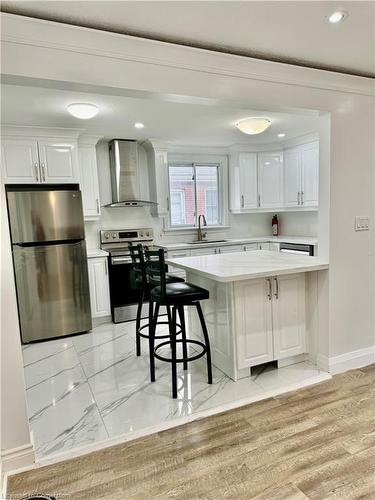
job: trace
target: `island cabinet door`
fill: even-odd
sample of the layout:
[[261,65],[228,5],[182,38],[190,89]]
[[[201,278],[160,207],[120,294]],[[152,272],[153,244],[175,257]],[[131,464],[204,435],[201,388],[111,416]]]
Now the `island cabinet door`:
[[272,286],[273,298],[272,302],[273,312],[273,324],[274,356],[275,359],[280,359],[304,353],[306,352],[305,327],[305,274],[294,274],[292,275],[281,276],[272,278]]
[[248,281],[235,283],[235,308],[237,336],[237,368],[241,369],[261,364],[270,361],[274,360],[273,347],[272,322],[272,311],[270,291],[270,282],[265,279],[256,279]]

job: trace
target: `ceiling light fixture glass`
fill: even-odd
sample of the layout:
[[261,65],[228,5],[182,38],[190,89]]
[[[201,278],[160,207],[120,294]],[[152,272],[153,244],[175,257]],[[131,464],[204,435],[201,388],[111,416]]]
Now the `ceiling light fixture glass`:
[[73,116],[79,119],[90,119],[97,115],[99,111],[98,107],[96,105],[88,103],[73,103],[67,106],[67,108],[68,112]]
[[329,23],[334,24],[336,24],[343,21],[348,15],[348,13],[344,11],[338,11],[334,12],[327,18]]
[[267,118],[259,117],[250,117],[238,121],[235,125],[240,131],[246,134],[253,135],[259,134],[265,131],[271,124],[271,120]]
[[287,135],[284,133],[280,133],[276,135],[278,136],[277,137],[279,138],[283,138]]
[[140,122],[136,122],[134,125],[134,127],[138,129],[142,129],[144,128],[144,124]]

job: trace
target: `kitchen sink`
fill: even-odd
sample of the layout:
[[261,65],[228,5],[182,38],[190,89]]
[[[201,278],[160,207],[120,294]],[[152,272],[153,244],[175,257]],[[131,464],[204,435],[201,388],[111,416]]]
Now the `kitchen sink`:
[[223,243],[227,241],[227,240],[222,239],[224,240],[206,240],[198,241],[200,240],[195,240],[191,242],[188,243],[191,244],[201,244],[218,243]]

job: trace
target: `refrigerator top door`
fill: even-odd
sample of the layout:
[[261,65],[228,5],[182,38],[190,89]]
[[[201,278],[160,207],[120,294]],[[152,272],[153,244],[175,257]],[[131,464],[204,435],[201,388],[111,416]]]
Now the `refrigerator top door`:
[[84,225],[81,192],[77,190],[31,190],[27,191],[7,191],[9,213],[12,243],[29,243],[48,242],[68,240],[77,240],[84,239]]

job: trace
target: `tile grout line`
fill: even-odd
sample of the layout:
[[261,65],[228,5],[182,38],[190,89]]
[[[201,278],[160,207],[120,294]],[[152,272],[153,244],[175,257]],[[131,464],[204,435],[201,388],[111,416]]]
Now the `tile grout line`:
[[78,359],[80,365],[87,383],[88,387],[94,401],[95,401],[95,405],[97,409],[100,419],[107,434],[108,438],[110,438],[111,437],[105,424],[95,396],[93,392],[87,376],[86,372],[82,363],[78,352],[73,341],[73,347]]

